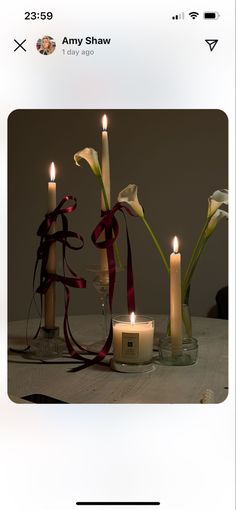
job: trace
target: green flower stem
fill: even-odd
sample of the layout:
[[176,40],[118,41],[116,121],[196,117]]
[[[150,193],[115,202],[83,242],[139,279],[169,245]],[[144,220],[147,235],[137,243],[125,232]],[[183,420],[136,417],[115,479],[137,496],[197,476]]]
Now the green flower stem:
[[192,258],[191,267],[189,264],[188,272],[188,276],[186,273],[184,280],[182,284],[182,292],[183,302],[186,302],[186,299],[189,291],[188,290],[190,286],[191,280],[196,267],[198,261],[206,242],[203,237],[201,244],[200,243],[198,247],[198,251],[195,250],[195,254],[193,260]]
[[116,260],[120,269],[123,269],[123,265],[120,255],[117,243],[115,240],[114,245],[114,251]]
[[202,243],[197,253],[196,253],[194,261],[192,265],[191,270],[189,273],[188,281],[186,283],[185,281],[184,292],[184,299],[186,296],[188,288],[190,285],[191,280],[196,267],[201,254],[206,244],[207,240],[208,239],[204,239],[203,238]]
[[161,257],[166,269],[169,275],[170,269],[165,256],[161,248],[159,243],[152,230],[145,217],[143,215],[142,219],[147,229],[150,234],[155,245]]
[[193,271],[195,268],[195,260],[198,260],[199,257],[203,248],[202,244],[204,241],[204,234],[209,222],[209,218],[207,218],[207,219],[200,234],[197,242],[190,258],[190,259],[185,275],[183,282],[183,298],[186,291],[189,285],[191,277],[192,277]]
[[184,297],[185,298],[194,272],[201,254],[208,240],[211,236],[215,230],[216,226],[209,232],[208,226],[211,219],[213,215],[209,216],[208,216],[207,220],[203,228],[198,240],[197,245],[196,245],[192,255],[190,261],[184,280],[182,290]]
[[[109,206],[108,200],[105,188],[102,177],[102,176],[101,172],[99,176],[98,176],[102,192],[106,209],[107,210],[109,210],[110,207]],[[123,266],[119,251],[118,246],[116,240],[114,243],[114,251],[116,260],[120,269],[123,269]]]
[[109,206],[108,200],[105,188],[102,177],[101,173],[99,176],[98,176],[102,192],[105,204],[106,210],[109,210],[110,207]]

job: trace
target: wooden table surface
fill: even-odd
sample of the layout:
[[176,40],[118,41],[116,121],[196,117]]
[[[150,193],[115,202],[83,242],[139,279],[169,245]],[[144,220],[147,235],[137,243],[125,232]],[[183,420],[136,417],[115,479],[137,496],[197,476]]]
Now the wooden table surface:
[[[223,320],[193,317],[193,336],[198,339],[199,349],[198,360],[195,365],[183,367],[175,367],[165,366],[155,363],[155,369],[148,373],[119,373],[110,369],[109,364],[110,356],[106,358],[106,365],[95,365],[76,373],[67,372],[76,364],[65,352],[65,357],[58,359],[64,363],[44,363],[40,361],[27,359],[20,353],[9,353],[8,383],[8,394],[12,401],[26,403],[21,397],[32,394],[43,394],[70,403],[199,403],[207,389],[211,389],[214,393],[215,404],[224,401],[228,393],[228,346],[227,335],[228,322]],[[85,345],[95,345],[98,350],[102,343],[102,328],[101,317],[94,315],[85,315],[71,318],[71,325],[76,339]],[[9,324],[9,347],[24,347],[25,341],[26,321],[17,321]],[[154,316],[156,324],[155,346],[157,346],[157,337],[166,329],[166,316]],[[38,320],[31,320],[29,324],[29,333],[36,332]],[[58,318],[57,323],[62,334],[62,318]]]

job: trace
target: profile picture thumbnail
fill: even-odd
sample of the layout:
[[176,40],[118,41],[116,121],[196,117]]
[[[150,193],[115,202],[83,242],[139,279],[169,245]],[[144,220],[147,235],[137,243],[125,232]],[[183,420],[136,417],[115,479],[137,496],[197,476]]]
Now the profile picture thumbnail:
[[56,46],[55,40],[50,36],[46,35],[37,40],[36,47],[40,54],[44,55],[48,55],[52,54],[55,50]]

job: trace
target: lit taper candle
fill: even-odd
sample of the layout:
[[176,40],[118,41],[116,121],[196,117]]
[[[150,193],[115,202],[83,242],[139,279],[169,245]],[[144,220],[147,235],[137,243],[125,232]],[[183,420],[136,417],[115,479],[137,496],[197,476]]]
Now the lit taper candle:
[[[107,197],[109,208],[110,208],[110,169],[109,150],[108,127],[108,121],[107,116],[105,113],[102,118],[102,177]],[[103,192],[101,195],[101,210],[104,211],[107,209],[104,201]]]
[[[48,290],[45,295],[45,329],[55,329],[55,281],[50,286]],[[55,166],[53,161],[50,166],[50,180],[48,183],[48,213],[52,212],[56,207],[56,197]],[[51,274],[56,273],[56,244],[54,241],[49,248],[49,252],[47,266],[47,272]],[[52,234],[55,232],[56,228],[55,222],[53,222],[50,229],[49,233]]]
[[[109,151],[108,126],[108,121],[107,116],[105,113],[102,118],[102,177],[105,190],[107,198],[109,209],[111,204],[110,193],[110,168]],[[107,251],[102,249],[100,252],[100,268],[101,272],[108,270]],[[101,193],[101,211],[106,211],[107,209],[102,191]]]
[[182,309],[181,286],[181,255],[179,252],[179,244],[178,239],[175,235],[173,242],[173,252],[170,256],[170,320],[171,336],[172,352],[174,355],[180,353],[182,348],[183,333],[182,330]]

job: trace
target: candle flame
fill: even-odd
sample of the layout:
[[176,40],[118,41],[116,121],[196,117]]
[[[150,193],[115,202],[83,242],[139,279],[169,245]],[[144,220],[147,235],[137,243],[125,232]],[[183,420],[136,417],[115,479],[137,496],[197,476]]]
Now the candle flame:
[[107,116],[105,113],[102,118],[102,128],[105,132],[106,131],[108,126],[108,121]]
[[130,321],[132,325],[135,324],[136,317],[134,312],[132,312],[130,316]]
[[55,181],[55,176],[56,174],[55,169],[55,165],[53,161],[50,166],[50,179],[52,182]]
[[179,251],[179,242],[177,236],[175,236],[173,242],[173,247],[174,253],[178,253]]

